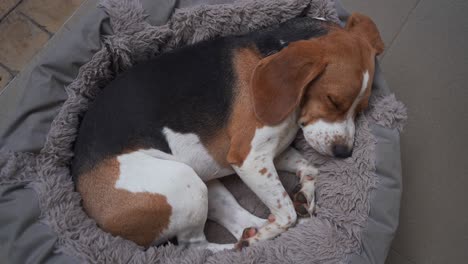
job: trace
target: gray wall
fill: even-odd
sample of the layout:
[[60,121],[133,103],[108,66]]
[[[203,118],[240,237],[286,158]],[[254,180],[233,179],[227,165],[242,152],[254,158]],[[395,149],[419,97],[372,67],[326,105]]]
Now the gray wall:
[[408,106],[409,120],[402,138],[403,186],[404,186],[399,228],[386,264],[425,264],[434,263],[449,264],[468,263],[468,50],[468,0],[342,0],[345,7],[350,11],[362,12],[372,17],[379,27],[387,47],[386,51],[380,59],[387,80],[390,86],[400,99]]

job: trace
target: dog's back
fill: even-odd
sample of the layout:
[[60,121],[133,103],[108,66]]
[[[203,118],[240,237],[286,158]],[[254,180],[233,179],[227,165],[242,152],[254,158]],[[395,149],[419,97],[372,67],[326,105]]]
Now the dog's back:
[[[226,39],[219,39],[214,41],[206,42],[174,51],[160,56],[152,60],[138,65],[119,76],[105,88],[88,110],[81,124],[78,137],[75,146],[75,157],[73,165],[74,175],[78,175],[90,168],[97,162],[109,156],[140,148],[154,148],[171,154],[170,149],[162,134],[162,127],[168,126],[177,131],[184,132],[194,132],[201,135],[209,136],[210,131],[214,131],[225,125],[232,100],[232,67],[227,56]],[[218,118],[211,118],[214,114]]]

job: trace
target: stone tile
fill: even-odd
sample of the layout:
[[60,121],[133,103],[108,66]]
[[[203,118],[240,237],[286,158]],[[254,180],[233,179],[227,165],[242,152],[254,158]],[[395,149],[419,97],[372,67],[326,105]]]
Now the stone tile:
[[385,264],[414,264],[416,263],[412,262],[393,250],[392,249],[389,253],[387,258]]
[[0,93],[7,84],[11,81],[12,77],[10,73],[4,68],[1,65],[0,67]]
[[43,26],[50,32],[55,33],[73,13],[77,8],[84,0],[24,0],[18,8],[18,10],[31,18],[39,24]]
[[419,0],[394,0],[390,1],[386,0],[342,0],[341,2],[349,12],[359,12],[367,15],[371,17],[377,25],[380,31],[382,37],[387,47],[388,48],[392,40],[397,34],[411,11]]
[[0,21],[5,16],[7,12],[13,8],[20,0],[1,0],[0,5]]
[[26,18],[20,14],[15,10],[7,16],[7,18],[0,23],[0,39],[8,41],[0,41],[0,62],[9,68],[16,71],[20,71],[25,64],[42,48],[49,38],[48,34],[43,31]]
[[467,191],[468,181],[467,150],[468,112],[466,107],[468,103],[468,54],[465,50],[468,46],[468,2],[464,0],[422,0],[414,10],[386,55],[383,65],[387,81],[398,97],[404,101],[408,107],[409,119],[405,131],[402,135],[403,193],[399,229],[392,247],[402,255],[418,264],[433,263],[466,263],[468,256],[468,228]]

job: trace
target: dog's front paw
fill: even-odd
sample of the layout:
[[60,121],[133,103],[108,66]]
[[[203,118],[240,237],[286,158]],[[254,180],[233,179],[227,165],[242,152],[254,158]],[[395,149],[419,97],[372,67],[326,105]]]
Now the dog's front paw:
[[251,239],[257,234],[258,230],[256,227],[247,227],[249,228],[245,228],[240,239],[236,245],[235,246],[236,249],[240,250],[244,248],[249,246],[251,243]]
[[318,169],[312,168],[308,170],[299,170],[298,175],[301,180],[301,184],[297,187],[293,197],[294,202],[294,206],[297,214],[302,217],[312,216],[314,214],[315,204],[315,177],[318,173]]
[[297,215],[303,217],[311,216],[314,214],[315,206],[315,196],[314,191],[312,191],[308,190],[307,185],[303,186],[301,190],[295,194],[294,195],[293,200],[294,198],[294,205]]

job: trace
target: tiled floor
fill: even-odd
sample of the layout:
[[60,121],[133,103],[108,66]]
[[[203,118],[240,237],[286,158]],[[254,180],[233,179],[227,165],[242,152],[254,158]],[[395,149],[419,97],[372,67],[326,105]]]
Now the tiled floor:
[[[399,230],[387,260],[387,264],[452,264],[465,263],[468,258],[468,212],[467,208],[468,170],[468,139],[468,86],[468,4],[467,0],[378,0],[341,0],[349,10],[362,12],[373,17],[380,29],[387,47],[380,59],[387,81],[397,96],[407,104],[409,112],[408,126],[402,136],[402,150],[404,187]],[[0,90],[31,58],[57,30],[83,0],[0,0]]]
[[31,59],[45,44],[49,39],[72,14],[75,9],[80,5],[83,0],[0,0],[0,92],[8,83]]
[[386,264],[424,264],[467,263],[468,255],[468,212],[467,208],[468,168],[468,139],[468,85],[468,1],[461,0],[375,0],[371,1],[353,0],[342,0],[347,9],[366,13],[373,17],[380,28],[388,48],[380,61],[390,86],[400,99],[408,105],[409,117],[406,129],[402,136],[403,192],[399,230]]

